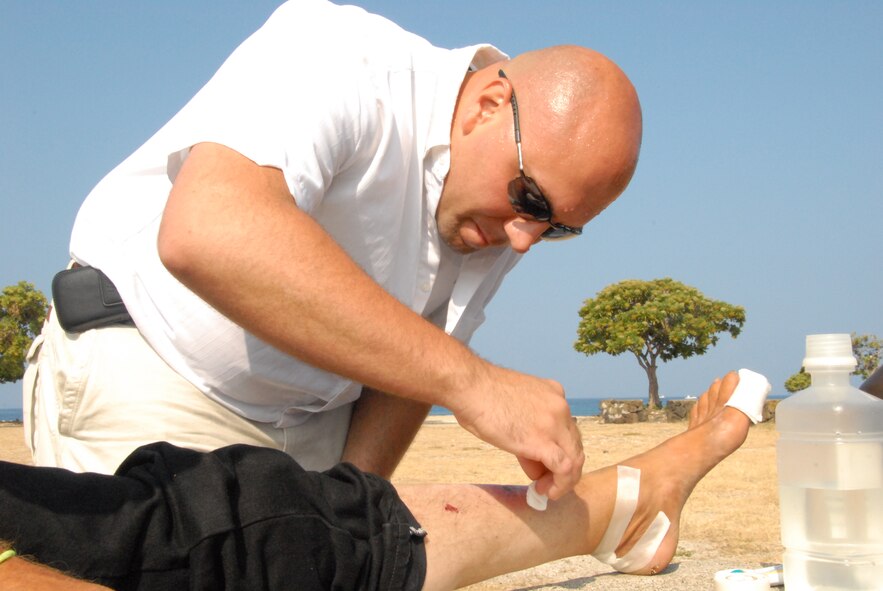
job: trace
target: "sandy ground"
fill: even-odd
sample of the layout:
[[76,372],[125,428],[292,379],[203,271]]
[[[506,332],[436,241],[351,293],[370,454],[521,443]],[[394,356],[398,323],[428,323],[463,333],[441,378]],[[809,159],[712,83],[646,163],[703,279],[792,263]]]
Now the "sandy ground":
[[[612,590],[712,590],[714,572],[728,568],[755,568],[781,562],[775,465],[775,430],[771,424],[752,426],[747,442],[739,450],[714,470],[697,487],[683,513],[679,548],[671,567],[655,577],[638,577],[619,574],[590,557],[571,558],[501,577],[470,587],[469,591]],[[474,438],[448,417],[429,417],[393,479],[395,483],[459,482],[525,484],[526,480],[514,458]],[[584,438],[588,469],[609,465],[642,451],[683,430],[686,424],[660,424],[602,425],[594,418],[576,419]],[[0,424],[0,459],[30,464],[30,457],[24,445],[21,425]]]

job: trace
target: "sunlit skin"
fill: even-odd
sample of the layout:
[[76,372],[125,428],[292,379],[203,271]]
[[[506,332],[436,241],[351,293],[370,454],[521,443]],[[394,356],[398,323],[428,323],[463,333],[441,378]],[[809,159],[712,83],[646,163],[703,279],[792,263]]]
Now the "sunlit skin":
[[[520,108],[525,173],[536,180],[553,209],[553,221],[571,226],[584,226],[620,195],[632,176],[640,148],[641,130],[640,108],[634,89],[619,69],[605,57],[584,48],[568,46],[532,52],[466,75],[451,130],[451,165],[436,216],[441,238],[457,252],[467,253],[489,247],[507,245],[520,254],[528,251],[550,225],[517,215],[508,201],[507,184],[519,174],[510,97],[514,88]],[[581,66],[565,77],[544,74],[556,70],[555,63]],[[497,75],[501,67],[507,72],[507,79]]]

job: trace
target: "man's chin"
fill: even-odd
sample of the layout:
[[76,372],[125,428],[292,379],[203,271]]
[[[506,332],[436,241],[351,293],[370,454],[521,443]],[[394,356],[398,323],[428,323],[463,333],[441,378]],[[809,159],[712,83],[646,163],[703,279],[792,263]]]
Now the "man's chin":
[[464,254],[462,255],[470,254],[476,251],[477,249],[466,244],[461,240],[458,240],[454,242],[446,242],[451,249],[459,254]]
[[482,248],[486,245],[480,232],[473,225],[473,228],[464,229],[463,225],[457,227],[455,230],[447,232],[440,228],[440,238],[446,245],[454,251],[460,254],[470,254]]
[[488,247],[489,243],[487,239],[476,223],[470,220],[466,220],[461,225],[458,232],[458,236],[461,247],[459,251],[464,253],[473,252]]

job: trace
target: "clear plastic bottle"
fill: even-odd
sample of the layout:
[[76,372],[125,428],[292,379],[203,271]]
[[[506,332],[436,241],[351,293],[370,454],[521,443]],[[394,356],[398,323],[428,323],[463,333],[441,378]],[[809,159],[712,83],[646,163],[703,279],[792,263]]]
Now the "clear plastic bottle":
[[782,541],[785,548],[783,564],[786,588],[794,590],[883,590],[883,401],[851,386],[849,376],[856,364],[849,334],[809,335],[806,341],[807,350],[803,365],[812,378],[812,386],[783,400],[776,409],[776,422],[779,433],[777,453]]

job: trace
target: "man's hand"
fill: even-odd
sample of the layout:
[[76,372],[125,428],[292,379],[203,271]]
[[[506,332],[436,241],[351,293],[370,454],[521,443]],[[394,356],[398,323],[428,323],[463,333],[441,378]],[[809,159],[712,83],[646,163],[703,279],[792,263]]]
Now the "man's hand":
[[569,492],[580,479],[584,460],[581,436],[573,420],[561,385],[551,380],[542,379],[489,365],[487,379],[457,398],[463,405],[453,410],[459,423],[466,429],[483,440],[515,455],[528,477],[537,481],[537,491],[555,500]]

